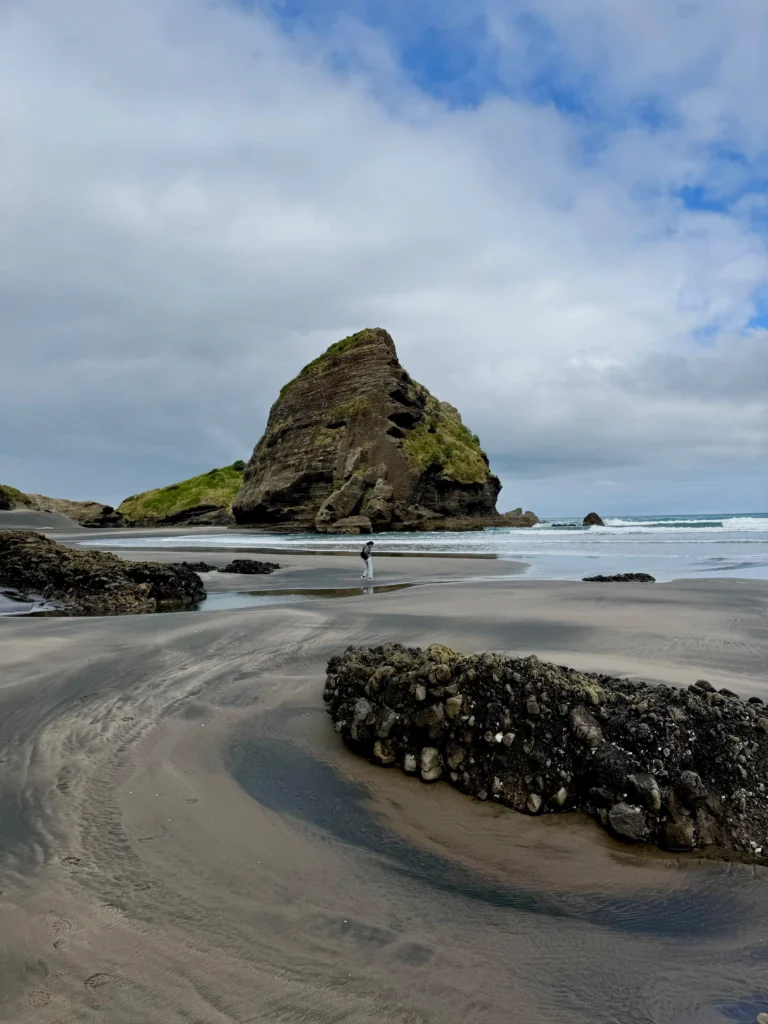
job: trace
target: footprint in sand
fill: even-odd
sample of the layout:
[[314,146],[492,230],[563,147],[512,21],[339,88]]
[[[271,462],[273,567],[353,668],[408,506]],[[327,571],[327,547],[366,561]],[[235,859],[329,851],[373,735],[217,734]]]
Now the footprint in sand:
[[59,934],[69,931],[73,925],[67,919],[55,918],[50,926],[53,932]]
[[94,990],[103,987],[109,983],[111,975],[103,973],[95,973],[84,980],[84,986],[90,990]]
[[55,949],[59,949],[65,944],[63,939],[59,939],[53,942],[53,948]]
[[38,991],[31,993],[28,998],[31,1005],[35,1008],[41,1008],[49,1004],[52,997],[49,992],[42,990],[38,990]]
[[81,864],[81,858],[74,856],[68,856],[63,858],[63,863],[68,866],[75,866]]
[[187,798],[186,803],[191,805],[196,804],[199,802],[199,798]]
[[123,913],[123,909],[116,904],[112,903],[106,903],[102,905],[102,909],[108,913],[114,915],[120,915]]

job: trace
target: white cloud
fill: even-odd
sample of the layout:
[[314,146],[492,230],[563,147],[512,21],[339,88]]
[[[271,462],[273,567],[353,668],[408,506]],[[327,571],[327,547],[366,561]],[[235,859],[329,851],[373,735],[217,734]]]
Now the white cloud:
[[[410,85],[387,38],[347,16],[332,43],[305,32],[287,37],[268,18],[194,0],[28,1],[0,12],[0,300],[4,373],[0,378],[0,479],[34,490],[112,499],[248,454],[280,385],[329,342],[364,325],[383,325],[393,333],[405,365],[437,394],[457,404],[504,472],[504,505],[550,503],[564,487],[582,503],[610,477],[613,506],[630,512],[639,493],[663,503],[670,473],[687,479],[692,502],[712,500],[712,476],[753,504],[766,492],[755,470],[765,462],[768,355],[764,331],[742,335],[768,271],[764,239],[753,232],[746,199],[731,212],[689,212],[671,191],[704,175],[721,188],[726,173],[703,144],[732,136],[756,150],[766,126],[757,91],[766,73],[740,28],[764,36],[766,19],[756,3],[711,4],[682,17],[665,3],[604,3],[537,4],[553,32],[552,51],[595,75],[595,90],[618,103],[659,92],[679,120],[676,127],[654,132],[638,123],[602,136],[600,149],[584,149],[594,125],[518,97],[493,97],[474,109],[449,109]],[[523,52],[507,9],[493,21],[499,65]],[[342,75],[331,68],[340,48],[358,58]],[[529,49],[515,73],[536,62]]]

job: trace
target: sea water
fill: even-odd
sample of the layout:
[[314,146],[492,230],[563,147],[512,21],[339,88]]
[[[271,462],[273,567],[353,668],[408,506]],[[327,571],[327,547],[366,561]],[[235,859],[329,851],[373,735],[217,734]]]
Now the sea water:
[[[579,518],[563,517],[546,520],[531,529],[493,528],[468,532],[388,533],[375,536],[376,554],[391,552],[489,554],[507,560],[527,563],[526,579],[579,579],[587,575],[639,572],[652,573],[660,582],[680,578],[728,577],[768,579],[768,513],[745,514],[657,516],[606,518],[604,527],[583,527]],[[347,551],[356,554],[362,541],[357,537],[310,534],[267,534],[238,529],[212,535],[190,529],[161,537],[121,534],[118,546],[134,548],[222,548],[286,550]],[[83,541],[84,545],[101,546],[103,541]],[[481,562],[477,574],[482,575]]]

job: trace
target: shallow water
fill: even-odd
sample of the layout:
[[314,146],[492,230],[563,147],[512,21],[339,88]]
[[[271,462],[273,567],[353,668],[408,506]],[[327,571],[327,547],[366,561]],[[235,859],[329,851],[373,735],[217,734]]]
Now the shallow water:
[[[184,608],[163,608],[158,610],[158,614],[172,614],[195,611],[209,612],[284,605],[296,605],[304,602],[337,598],[371,597],[380,594],[388,593],[424,584],[412,583],[384,585],[367,585],[349,588],[280,589],[276,588],[256,591],[226,591],[209,593],[203,602]],[[22,600],[12,598],[0,591],[0,616],[46,616],[65,614],[54,605],[37,599]]]
[[52,603],[36,597],[24,598],[14,592],[0,591],[0,617],[23,615],[32,616],[55,615],[60,614],[60,610]]
[[[372,890],[397,894],[392,914],[422,915],[431,922],[435,942],[445,941],[447,954],[455,944],[473,957],[489,956],[489,964],[508,963],[509,978],[497,975],[493,1000],[476,1019],[497,1020],[499,1003],[506,1006],[514,1021],[512,992],[521,983],[561,1008],[569,1003],[572,1016],[563,1019],[648,1024],[691,1024],[695,1021],[753,1021],[768,1008],[768,995],[736,978],[761,972],[768,963],[768,942],[764,945],[759,921],[768,903],[768,882],[745,865],[688,861],[682,879],[676,869],[674,884],[667,884],[663,867],[651,886],[627,866],[620,885],[614,876],[605,887],[587,890],[569,885],[569,864],[562,864],[562,886],[555,887],[535,878],[504,880],[484,869],[482,854],[486,807],[462,797],[457,830],[477,829],[478,857],[475,866],[435,853],[391,831],[375,811],[366,786],[340,774],[318,749],[306,748],[297,711],[283,709],[258,718],[236,736],[226,759],[234,778],[261,805],[317,835],[323,845],[335,843]],[[356,919],[343,921],[351,939],[363,940],[366,905],[355,906]],[[703,975],[709,963],[720,975],[732,973],[732,984],[715,983],[709,992]],[[417,787],[415,801],[423,794],[424,830],[429,831],[431,787]],[[583,848],[574,851],[571,869],[578,878]],[[531,960],[544,968],[543,976],[531,977]],[[520,944],[529,944],[533,955],[521,959]],[[510,835],[517,815],[509,811]],[[527,829],[537,825],[525,818]],[[549,977],[553,990],[546,994]]]
[[[733,891],[728,901],[721,903],[716,890],[717,869],[696,888],[672,893],[580,896],[574,893],[550,893],[507,887],[423,850],[387,830],[366,807],[367,792],[364,787],[338,775],[333,768],[292,744],[262,734],[237,742],[230,751],[229,770],[248,793],[265,806],[280,813],[294,816],[341,842],[380,856],[385,870],[457,899],[513,912],[576,920],[613,930],[651,935],[683,937],[695,941],[696,937],[734,934],[746,907]],[[468,799],[467,814],[473,813]]]
[[[605,527],[586,528],[566,520],[551,520],[529,529],[496,528],[462,533],[443,532],[381,535],[376,542],[379,553],[392,552],[482,554],[528,563],[527,579],[580,579],[584,576],[622,572],[649,572],[662,582],[677,578],[730,577],[768,579],[768,514],[751,515],[607,518]],[[223,533],[206,535],[188,531],[168,536],[119,537],[119,545],[132,548],[205,548],[214,550],[235,544],[242,549],[341,551],[357,554],[361,538],[324,536],[315,534],[279,535],[232,529]],[[84,545],[99,545],[100,541],[84,541]]]
[[379,594],[388,593],[419,585],[414,582],[388,585],[366,585],[351,588],[275,589],[241,592],[217,592],[209,593],[205,601],[188,610],[211,611],[229,610],[252,607],[264,607],[280,605],[293,605],[307,601],[341,598],[370,597]]

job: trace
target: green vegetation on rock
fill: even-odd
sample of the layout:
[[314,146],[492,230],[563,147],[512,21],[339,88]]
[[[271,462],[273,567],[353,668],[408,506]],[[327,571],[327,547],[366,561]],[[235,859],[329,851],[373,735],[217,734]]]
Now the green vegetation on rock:
[[337,437],[336,431],[323,427],[317,429],[314,435],[314,444],[320,447],[324,447],[332,444],[336,441]]
[[16,488],[9,485],[0,485],[0,509],[4,508],[6,509],[11,508],[17,505],[27,506],[31,506],[35,503],[27,495]]
[[458,413],[445,403],[439,403],[431,394],[427,399],[424,421],[408,432],[402,443],[402,449],[411,464],[422,472],[432,465],[440,465],[444,474],[463,484],[484,483],[488,478],[490,472],[477,438],[462,422]]
[[129,520],[160,519],[199,505],[214,505],[228,508],[242,485],[244,462],[239,460],[232,465],[207,472],[183,481],[126,498],[117,509]]
[[330,345],[320,356],[319,356],[303,367],[299,374],[281,388],[278,399],[283,399],[287,393],[299,378],[305,378],[322,372],[333,364],[334,359],[369,341],[376,340],[379,333],[377,329],[367,328]]
[[354,416],[366,411],[370,405],[369,396],[361,395],[353,399],[337,406],[329,412],[328,421],[329,426],[336,424],[345,423]]

